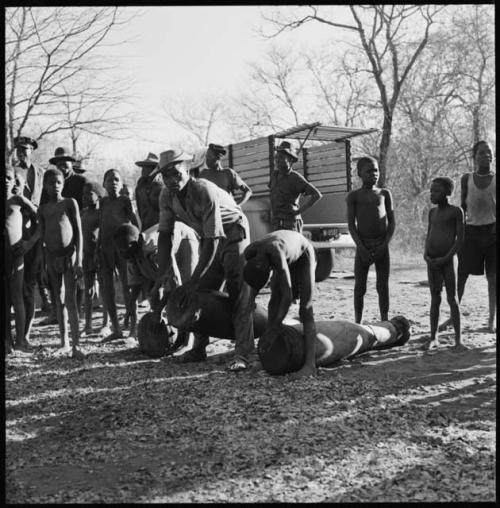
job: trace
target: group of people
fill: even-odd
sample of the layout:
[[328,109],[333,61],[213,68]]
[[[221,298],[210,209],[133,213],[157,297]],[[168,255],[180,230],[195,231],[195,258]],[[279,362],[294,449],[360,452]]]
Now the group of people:
[[[223,289],[228,292],[235,338],[234,353],[227,366],[230,371],[248,370],[254,343],[252,314],[259,291],[269,282],[271,293],[268,324],[261,340],[273,339],[294,301],[299,301],[299,316],[303,325],[306,350],[304,366],[293,376],[298,377],[315,374],[315,328],[313,305],[316,260],[313,246],[302,234],[302,213],[323,197],[318,189],[292,168],[298,157],[292,145],[284,140],[275,150],[275,168],[270,175],[271,232],[251,242],[248,220],[241,207],[253,193],[234,169],[222,167],[221,160],[226,153],[224,146],[210,143],[206,151],[204,168],[193,168],[193,156],[179,150],[168,150],[135,163],[142,170],[135,189],[136,212],[117,169],[106,170],[101,183],[87,179],[82,168],[75,172],[75,160],[64,148],[57,148],[49,162],[56,167],[43,171],[32,164],[32,152],[38,148],[36,140],[23,136],[15,139],[17,162],[6,167],[6,285],[8,306],[14,308],[16,339],[12,340],[8,323],[6,349],[30,350],[29,336],[35,309],[34,290],[37,282],[44,303],[49,292],[51,315],[42,324],[58,322],[62,349],[81,359],[79,319],[83,306],[84,332],[91,335],[96,280],[102,295],[103,327],[112,326],[104,341],[123,338],[122,325],[129,328],[129,335],[136,338],[138,298],[146,294],[159,327],[164,306],[175,288],[181,305],[187,305],[197,292],[204,289]],[[431,203],[438,205],[430,211],[424,257],[427,263],[431,293],[431,338],[428,347],[437,347],[440,294],[445,283],[457,347],[461,347],[459,306],[468,274],[487,273],[490,302],[489,329],[494,330],[496,306],[496,255],[495,174],[491,171],[492,153],[490,144],[482,140],[473,149],[476,170],[462,179],[462,207],[447,203],[454,186],[451,178],[437,177],[431,183]],[[390,259],[389,248],[395,225],[391,191],[378,187],[379,168],[376,159],[364,156],[356,164],[362,187],[347,194],[348,228],[356,245],[354,303],[355,323],[361,323],[368,268],[375,263],[381,320],[388,320]],[[192,348],[178,357],[181,362],[204,362],[210,334],[195,333]],[[115,271],[119,276],[125,307],[124,321],[119,320],[115,299]],[[176,345],[186,345],[189,332],[180,329]],[[456,272],[458,259],[458,298]],[[464,210],[468,221],[464,229]]]

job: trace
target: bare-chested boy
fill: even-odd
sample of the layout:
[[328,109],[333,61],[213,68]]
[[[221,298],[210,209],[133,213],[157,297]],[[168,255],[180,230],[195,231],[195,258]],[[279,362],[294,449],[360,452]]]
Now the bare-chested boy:
[[241,206],[252,196],[252,190],[232,168],[223,168],[220,161],[226,153],[225,148],[221,145],[210,143],[205,156],[205,161],[207,168],[200,172],[199,177],[211,181],[234,197],[236,193],[241,190],[242,194],[236,201]]
[[[83,243],[83,273],[85,297],[84,305],[85,325],[85,334],[90,334],[93,332],[92,325],[92,302],[95,295],[95,286],[96,278],[99,282],[102,293],[102,279],[98,265],[97,242],[99,227],[99,200],[104,197],[106,193],[103,187],[97,182],[89,182],[84,183],[82,198],[83,208],[81,212]],[[107,326],[108,315],[105,304],[103,302],[103,328]]]
[[[72,356],[80,359],[84,357],[79,345],[79,319],[76,299],[77,279],[82,276],[82,232],[79,208],[76,199],[62,197],[64,182],[63,173],[57,169],[48,169],[44,175],[44,188],[48,198],[48,202],[41,205],[38,211],[38,231],[45,245],[47,256],[47,270],[55,296],[57,317],[60,331],[61,346],[65,352],[70,350],[67,326],[67,317],[69,319],[72,341]],[[64,293],[64,301],[61,300]]]
[[[30,347],[27,335],[29,331],[26,325],[26,314],[23,293],[24,269],[24,254],[32,248],[38,237],[33,236],[28,240],[23,240],[23,211],[27,214],[34,223],[37,211],[35,205],[28,199],[21,194],[14,194],[16,183],[16,174],[12,166],[6,166],[5,173],[6,196],[5,209],[5,226],[4,230],[5,244],[4,270],[5,278],[4,286],[5,290],[7,312],[5,341],[6,353],[10,353],[13,347],[20,350],[29,351]],[[13,344],[10,323],[10,311],[12,305],[14,311],[16,334],[16,340]],[[22,188],[24,181],[18,176],[17,185]]]
[[362,181],[362,187],[349,193],[346,198],[349,231],[356,245],[354,272],[355,276],[354,299],[355,323],[361,323],[363,311],[363,304],[369,267],[374,263],[376,271],[376,285],[379,301],[380,316],[382,321],[388,321],[389,299],[388,283],[390,270],[390,258],[388,245],[394,233],[395,223],[391,191],[387,189],[377,187],[379,175],[378,161],[371,157],[361,157],[357,163],[357,172]]
[[244,280],[253,288],[252,294],[254,299],[258,292],[267,282],[272,270],[271,287],[271,296],[268,307],[268,329],[263,333],[263,341],[266,335],[272,336],[277,333],[294,299],[300,298],[299,316],[304,329],[306,355],[303,367],[297,372],[292,375],[293,379],[316,374],[315,354],[316,332],[312,303],[315,276],[316,260],[313,246],[301,233],[289,230],[279,230],[270,233],[251,243],[245,250],[244,254],[247,261],[243,271]]
[[100,258],[100,264],[103,282],[103,297],[110,319],[113,330],[111,334],[103,338],[103,342],[124,337],[118,319],[115,301],[115,293],[113,275],[115,266],[118,270],[127,314],[130,314],[127,284],[127,262],[119,256],[113,238],[116,229],[123,223],[130,223],[138,227],[138,222],[133,210],[131,202],[128,197],[120,195],[120,191],[123,185],[121,174],[117,169],[109,169],[104,175],[103,184],[108,195],[103,197],[100,203],[100,218],[98,242],[98,250]]
[[[128,278],[131,318],[130,332],[129,337],[136,338],[137,310],[137,300],[142,287],[146,284],[150,299],[150,306],[153,311],[160,312],[168,297],[168,293],[160,297],[159,290],[153,289],[160,275],[158,260],[158,224],[141,233],[138,228],[131,224],[123,224],[117,228],[114,237],[114,241],[121,257],[128,261]],[[190,278],[198,262],[199,240],[194,230],[180,221],[176,221],[174,228],[172,243],[172,252],[174,256],[172,268],[179,284],[187,282]],[[189,332],[180,332],[175,345],[187,344]],[[173,286],[167,288],[168,292],[175,288]]]
[[457,292],[457,252],[464,242],[464,214],[461,208],[448,203],[448,196],[453,192],[453,181],[447,177],[438,177],[433,179],[430,189],[430,199],[432,203],[438,205],[429,211],[428,229],[425,246],[424,257],[428,267],[428,278],[431,295],[430,324],[431,330],[431,341],[426,345],[426,349],[434,349],[438,347],[439,341],[437,333],[438,329],[439,311],[443,281],[445,286],[453,325],[455,333],[455,349],[467,349],[461,342],[461,334],[460,313]]

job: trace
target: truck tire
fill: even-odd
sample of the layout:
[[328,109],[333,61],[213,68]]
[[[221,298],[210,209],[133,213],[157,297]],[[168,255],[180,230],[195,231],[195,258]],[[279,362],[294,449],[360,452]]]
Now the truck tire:
[[333,253],[332,249],[323,249],[319,250],[315,250],[317,260],[317,264],[315,272],[315,282],[320,282],[328,278],[332,270],[334,263]]

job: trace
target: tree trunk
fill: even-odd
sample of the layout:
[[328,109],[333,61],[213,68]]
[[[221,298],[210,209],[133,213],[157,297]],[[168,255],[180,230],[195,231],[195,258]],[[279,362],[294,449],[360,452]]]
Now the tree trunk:
[[387,173],[387,163],[388,155],[390,144],[392,128],[392,112],[390,115],[386,112],[384,116],[382,135],[379,147],[379,167],[380,173],[379,180],[379,184],[382,188],[385,186]]

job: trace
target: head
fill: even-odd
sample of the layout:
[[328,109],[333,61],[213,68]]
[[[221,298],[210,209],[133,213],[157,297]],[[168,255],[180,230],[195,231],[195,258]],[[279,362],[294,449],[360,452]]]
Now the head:
[[205,157],[206,166],[210,169],[215,169],[219,166],[220,162],[226,153],[226,151],[223,146],[211,143],[208,147]]
[[108,169],[105,173],[103,179],[103,184],[104,188],[107,192],[110,197],[118,197],[123,184],[121,175],[119,171],[115,169]]
[[130,198],[130,191],[127,185],[125,184],[123,184],[123,185],[119,192],[119,195],[124,196]]
[[358,160],[357,165],[357,172],[363,183],[363,185],[376,185],[378,181],[379,175],[379,170],[378,163],[376,159],[372,157],[363,157]]
[[472,153],[475,165],[479,168],[489,168],[493,160],[493,152],[491,144],[485,140],[481,140],[474,145],[472,149]]
[[26,166],[30,166],[31,164],[32,158],[33,146],[28,144],[16,145],[16,155],[18,160],[21,165]]
[[257,290],[261,290],[269,280],[271,273],[271,268],[267,259],[263,257],[254,257],[246,261],[243,271],[243,276],[248,285]]
[[124,223],[117,228],[113,236],[114,241],[120,256],[125,259],[131,259],[136,253],[138,251],[140,234],[139,229],[135,226],[128,223]]
[[95,207],[100,198],[107,194],[105,190],[98,182],[86,182],[83,188],[82,199],[82,203],[83,207]]
[[453,180],[448,177],[445,176],[441,177],[437,177],[432,180],[430,188],[430,197],[431,203],[436,204],[443,203],[447,201],[446,197],[452,194],[454,186]]
[[14,193],[15,181],[16,176],[13,167],[9,164],[7,164],[5,168],[5,193],[6,199],[10,198]]
[[25,177],[25,176],[18,171],[15,171],[15,178],[14,183],[13,194],[19,195],[23,195],[26,182]]
[[191,167],[189,161],[178,161],[172,163],[161,169],[161,173],[165,186],[171,191],[175,193],[182,191],[188,182],[190,177],[190,171]]
[[49,169],[45,171],[43,181],[43,186],[47,193],[50,198],[57,197],[61,197],[62,192],[64,185],[64,177],[61,171],[58,169],[49,168]]
[[135,165],[141,168],[141,175],[146,177],[150,175],[157,166],[158,164],[158,157],[156,154],[149,152],[145,160],[135,161]]
[[55,163],[56,168],[62,173],[64,177],[68,176],[71,172],[73,168],[73,164],[72,161],[60,159],[58,159]]
[[147,164],[143,164],[141,167],[141,176],[145,176],[145,177],[149,176],[157,167],[157,164],[153,163],[149,163]]

